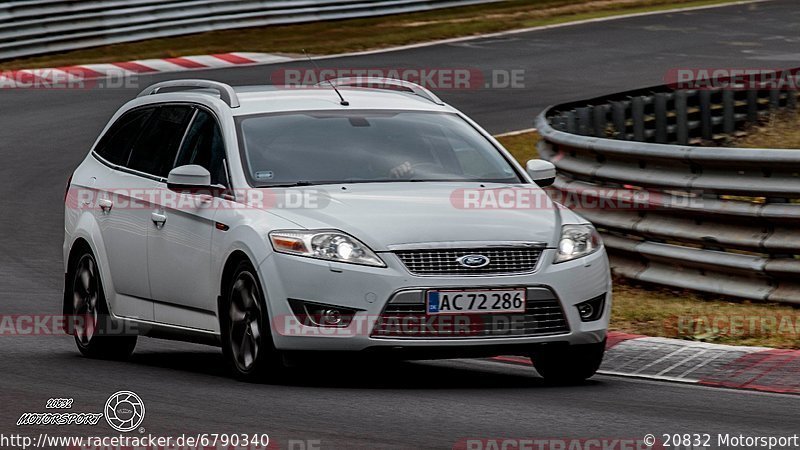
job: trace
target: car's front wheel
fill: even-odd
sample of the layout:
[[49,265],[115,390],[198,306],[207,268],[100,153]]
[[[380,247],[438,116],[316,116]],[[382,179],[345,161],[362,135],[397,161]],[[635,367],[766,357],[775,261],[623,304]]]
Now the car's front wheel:
[[283,367],[282,357],[273,344],[265,302],[255,270],[248,261],[240,261],[225,288],[220,307],[220,323],[223,353],[234,376],[245,381],[260,381],[275,378],[282,373]]
[[573,384],[580,383],[593,376],[600,367],[605,351],[606,340],[598,343],[564,346],[546,346],[532,355],[532,362],[537,371],[547,382],[559,384]]
[[95,257],[90,251],[85,250],[74,258],[70,266],[67,278],[69,283],[67,292],[71,293],[72,307],[71,327],[78,349],[83,355],[94,358],[107,359],[126,359],[133,353],[137,340],[137,335],[124,335],[114,334],[113,326],[104,294],[100,275]]

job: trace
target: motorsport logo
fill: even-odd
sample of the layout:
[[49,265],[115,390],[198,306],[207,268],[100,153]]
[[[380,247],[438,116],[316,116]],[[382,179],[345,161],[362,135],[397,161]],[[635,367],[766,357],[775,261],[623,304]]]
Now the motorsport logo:
[[144,418],[145,410],[144,403],[138,395],[130,391],[118,391],[109,398],[105,405],[105,418],[108,424],[117,431],[124,432],[128,432],[138,428]]
[[45,409],[56,411],[40,412],[27,412],[22,414],[17,422],[17,426],[46,425],[83,425],[96,426],[103,416],[110,427],[121,432],[128,432],[138,428],[144,419],[145,409],[142,399],[136,394],[130,391],[118,391],[110,396],[105,404],[104,412],[100,413],[66,411],[72,409],[73,398],[52,398],[47,401]]

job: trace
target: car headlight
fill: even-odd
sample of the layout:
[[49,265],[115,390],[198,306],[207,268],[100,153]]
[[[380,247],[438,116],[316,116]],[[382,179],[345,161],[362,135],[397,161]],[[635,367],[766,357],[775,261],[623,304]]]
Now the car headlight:
[[371,250],[364,244],[355,238],[342,232],[323,230],[282,230],[269,233],[269,238],[274,250],[281,253],[339,262],[382,267],[386,267],[385,263]]
[[582,225],[564,225],[558,246],[558,251],[554,263],[559,263],[568,261],[592,254],[602,246],[602,240],[599,234],[593,226],[586,224]]

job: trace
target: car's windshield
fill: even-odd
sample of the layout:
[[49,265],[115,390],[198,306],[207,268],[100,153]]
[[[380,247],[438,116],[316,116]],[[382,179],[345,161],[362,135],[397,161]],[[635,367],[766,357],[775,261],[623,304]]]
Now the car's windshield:
[[480,133],[456,114],[418,111],[353,111],[312,111],[244,116],[237,119],[239,136],[248,177],[254,186],[267,186],[305,184],[411,181],[472,181],[518,183],[522,181],[517,173],[499,151]]

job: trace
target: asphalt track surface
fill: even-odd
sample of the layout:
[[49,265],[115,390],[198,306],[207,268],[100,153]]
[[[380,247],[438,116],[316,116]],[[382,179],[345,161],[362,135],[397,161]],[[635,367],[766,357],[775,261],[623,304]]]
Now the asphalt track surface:
[[[90,361],[79,356],[70,337],[0,337],[0,432],[38,433],[41,429],[19,429],[14,425],[21,412],[43,411],[49,397],[74,397],[76,411],[99,411],[110,394],[123,388],[138,393],[146,402],[145,432],[162,435],[205,432],[268,433],[285,448],[288,439],[320,440],[323,447],[449,447],[466,437],[607,437],[638,438],[647,433],[726,433],[752,435],[779,435],[797,431],[798,397],[601,376],[580,387],[546,387],[532,369],[483,361],[450,361],[382,366],[346,364],[299,373],[289,382],[277,385],[250,385],[228,379],[217,348],[144,339],[130,362]],[[800,65],[800,11],[795,0],[780,1],[618,20],[319,62],[324,67],[462,67],[482,69],[525,69],[525,89],[488,89],[440,92],[441,96],[495,133],[530,127],[535,114],[548,104],[660,83],[668,70],[677,67],[790,67]],[[2,91],[0,100],[0,314],[59,313],[62,286],[61,253],[64,183],[115,109],[138,93],[138,89],[119,89]],[[207,77],[235,84],[264,83],[277,65],[192,72],[191,77]],[[94,428],[62,427],[56,434],[112,434],[103,423]],[[140,86],[181,74],[140,78]],[[282,67],[308,67],[307,63],[288,63]]]

